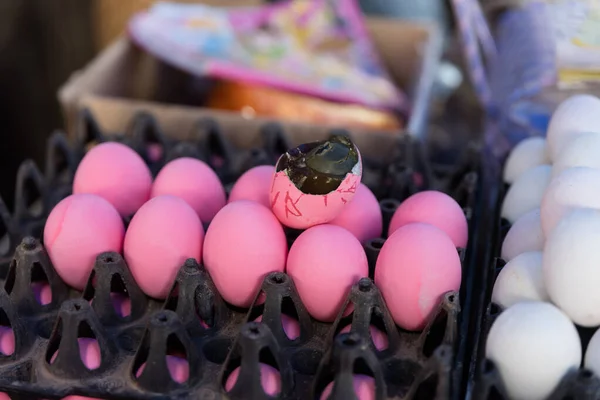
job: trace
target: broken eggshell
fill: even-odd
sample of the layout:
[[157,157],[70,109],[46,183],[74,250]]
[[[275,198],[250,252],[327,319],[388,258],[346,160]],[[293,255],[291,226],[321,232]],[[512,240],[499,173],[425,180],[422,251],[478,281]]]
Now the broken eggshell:
[[270,198],[272,211],[282,224],[291,228],[300,229],[305,229],[315,225],[327,223],[335,219],[352,199],[360,183],[362,174],[361,156],[356,146],[346,136],[336,135],[327,140],[304,144],[290,150],[281,156],[276,165],[276,171],[271,185]]

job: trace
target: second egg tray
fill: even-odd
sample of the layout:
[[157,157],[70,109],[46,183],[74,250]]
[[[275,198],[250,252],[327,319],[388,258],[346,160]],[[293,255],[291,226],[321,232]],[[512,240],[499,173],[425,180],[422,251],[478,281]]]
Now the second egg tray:
[[[473,344],[475,349],[470,363],[468,385],[468,398],[474,400],[510,400],[510,397],[506,394],[500,374],[493,362],[485,358],[486,337],[493,323],[502,311],[497,305],[492,303],[492,293],[496,279],[506,263],[500,256],[502,244],[511,226],[508,220],[500,217],[500,207],[508,186],[500,182],[497,194],[498,200],[496,210],[493,214],[494,226],[491,228],[494,232],[492,244],[488,250],[490,257],[487,268],[483,268],[485,277],[480,281],[483,285],[480,290],[480,299],[474,307],[476,311],[473,317],[477,332]],[[581,368],[566,375],[547,400],[566,400],[570,399],[593,400],[600,398],[600,378],[585,368]],[[582,343],[584,353],[595,329],[576,326]],[[501,182],[498,165],[495,171],[496,179]]]
[[[107,399],[225,398],[254,399],[268,398],[295,399],[318,398],[328,382],[336,381],[332,399],[350,399],[348,379],[352,373],[373,376],[377,389],[376,399],[458,399],[462,397],[464,365],[469,349],[471,304],[477,279],[477,264],[481,262],[480,247],[487,245],[485,229],[476,221],[487,212],[481,198],[487,174],[482,174],[478,155],[467,151],[463,164],[441,168],[426,161],[418,144],[405,136],[398,140],[391,159],[363,153],[363,181],[378,197],[384,218],[384,233],[399,202],[419,190],[436,189],[449,193],[461,204],[468,218],[470,242],[466,249],[459,249],[463,263],[463,278],[460,293],[448,294],[440,306],[440,312],[423,333],[405,332],[394,325],[377,289],[368,278],[354,286],[348,300],[353,311],[332,324],[319,323],[308,316],[287,274],[274,274],[265,279],[262,298],[249,310],[240,310],[223,302],[203,267],[191,262],[182,267],[170,297],[163,303],[147,297],[139,290],[118,253],[100,256],[84,292],[69,290],[56,274],[41,244],[30,237],[41,237],[46,217],[54,205],[70,194],[74,172],[85,151],[98,142],[117,139],[133,148],[146,160],[154,176],[167,161],[184,156],[205,160],[217,173],[227,190],[244,171],[256,165],[273,164],[284,151],[300,143],[289,143],[286,132],[275,124],[265,124],[261,141],[247,148],[235,148],[212,120],[201,120],[187,140],[166,139],[150,114],[138,114],[127,133],[109,136],[99,129],[90,113],[83,111],[78,140],[72,145],[61,132],[50,137],[44,174],[30,160],[23,163],[17,176],[14,212],[10,213],[0,198],[0,280],[5,290],[0,292],[0,325],[11,326],[15,336],[15,353],[0,357],[0,391],[10,392],[12,400],[38,398],[57,399],[72,393]],[[89,372],[79,360],[77,338],[93,336],[103,350],[100,368]],[[259,361],[277,368],[281,382],[281,395],[269,397],[262,391],[256,369]],[[181,385],[170,378],[164,359],[170,353],[188,359],[189,379]],[[117,315],[110,299],[112,291],[128,295],[132,313],[123,319]],[[52,295],[51,303],[41,306],[33,293],[32,282],[48,282]],[[365,244],[371,275],[384,238],[374,238]],[[371,325],[388,336],[386,350],[375,349],[370,337]],[[237,364],[242,366],[237,385],[229,393],[223,390],[223,382]],[[281,326],[290,317],[299,323],[300,337],[290,341]],[[300,232],[287,231],[289,245]],[[351,326],[350,333],[339,333],[346,326]],[[142,375],[138,368],[145,363]],[[348,134],[338,130],[331,134]]]

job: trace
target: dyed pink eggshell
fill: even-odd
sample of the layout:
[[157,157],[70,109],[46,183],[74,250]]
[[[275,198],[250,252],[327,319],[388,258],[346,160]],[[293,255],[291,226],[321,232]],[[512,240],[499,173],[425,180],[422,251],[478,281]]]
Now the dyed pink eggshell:
[[[375,396],[376,392],[375,387],[375,381],[372,377],[364,375],[353,375],[353,388],[355,393],[358,400],[375,400]],[[322,394],[320,398],[322,400],[326,400],[333,390],[334,382],[327,385]]]
[[[372,324],[369,328],[371,338],[376,349],[383,350],[387,348],[389,344],[387,335],[383,332],[374,326]],[[342,329],[339,333],[347,333],[351,331],[351,324]]]
[[236,306],[249,307],[259,289],[263,279],[268,273],[276,271],[282,272],[285,267],[287,252],[287,242],[282,226],[269,209],[258,203],[246,200],[239,200],[227,205],[215,216],[208,229],[204,243],[204,265],[211,276],[219,292],[225,300]]
[[424,191],[415,194],[403,201],[395,213],[390,223],[388,236],[395,232],[400,227],[410,223],[417,222],[427,223],[435,226],[444,231],[452,240],[456,247],[466,247],[468,239],[468,226],[466,218],[463,211],[458,203],[451,197],[444,193],[437,191]]
[[54,207],[47,220],[44,230],[44,245],[57,272],[67,284],[79,290],[83,289],[92,270],[97,256],[102,253],[108,251],[121,252],[125,231],[121,216],[109,202],[98,196],[90,194],[76,194],[65,198]]
[[[167,355],[166,358],[167,367],[171,376],[174,381],[179,383],[183,383],[187,381],[189,377],[189,364],[186,359],[177,356],[171,355]],[[145,369],[146,364],[144,362],[136,372],[136,377],[140,377]]]
[[[282,313],[281,320],[283,329],[286,335],[290,340],[294,340],[300,336],[300,325],[298,321]],[[253,321],[258,322],[262,322],[262,314]]]
[[188,258],[193,258],[200,262],[202,253],[202,244],[204,237],[203,227],[195,211],[183,200],[174,196],[163,195],[152,199],[142,206],[132,219],[125,236],[124,247],[124,256],[134,278],[142,290],[151,297],[160,298],[165,298],[174,282],[178,270]]
[[349,231],[334,225],[318,225],[307,230],[298,237],[290,249],[287,265],[287,273],[292,277],[300,297],[308,312],[315,318],[319,320],[329,322],[335,319],[343,304],[353,284],[362,278],[368,276],[368,267],[366,255],[360,242]]
[[[278,370],[268,365],[260,363],[260,374],[262,387],[266,394],[272,396],[277,394],[281,391],[281,387],[280,374]],[[235,385],[237,381],[240,371],[240,367],[234,369],[228,377],[225,384],[225,391],[231,391]]]
[[83,338],[79,338],[78,341],[79,342],[80,354],[82,361],[87,368],[91,370],[95,369],[99,367],[101,362],[101,357],[100,348],[98,343],[95,339]]
[[361,183],[358,188],[352,201],[347,204],[339,215],[334,219],[330,223],[344,228],[352,233],[362,243],[370,239],[381,237],[383,226],[383,222],[381,210],[377,199],[367,186]]
[[0,326],[0,352],[4,355],[12,355],[15,350],[15,338],[13,330],[9,327],[5,326]]
[[257,202],[269,208],[270,206],[269,194],[273,177],[275,173],[275,166],[264,165],[252,168],[243,174],[235,183],[230,193],[228,203],[239,200],[249,200]]
[[375,272],[375,283],[380,290],[396,324],[405,329],[413,331],[422,330],[437,307],[443,295],[449,291],[459,290],[461,282],[461,262],[455,246],[445,233],[432,225],[420,223],[412,223],[400,228],[385,241],[377,260]]
[[74,178],[73,189],[73,194],[95,194],[101,196],[112,204],[122,216],[129,216],[136,212],[150,197],[152,181],[151,173],[141,157],[134,151],[125,145],[114,142],[106,142],[98,145],[91,149],[83,158],[77,170]]
[[349,173],[336,190],[326,195],[317,195],[305,194],[298,189],[287,176],[286,171],[280,171],[274,175],[270,192],[270,199],[272,211],[282,224],[295,229],[305,229],[315,225],[327,223],[336,218],[353,198],[360,184],[361,176]]
[[192,158],[178,158],[164,166],[157,176],[152,186],[151,198],[163,195],[171,195],[179,197],[186,201],[194,210],[198,215],[203,223],[207,223],[211,221],[219,210],[226,204],[226,197],[224,189],[216,173],[205,163],[199,160]]

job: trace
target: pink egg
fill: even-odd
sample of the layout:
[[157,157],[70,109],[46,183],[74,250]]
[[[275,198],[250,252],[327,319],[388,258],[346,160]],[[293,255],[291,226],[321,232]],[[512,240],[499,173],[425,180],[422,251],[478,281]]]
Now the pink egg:
[[7,395],[9,394],[4,393],[0,393],[0,400],[11,400],[11,398]]
[[[167,363],[167,367],[171,376],[174,381],[179,383],[183,383],[187,381],[189,377],[189,364],[185,358],[180,357],[172,355],[167,355],[166,358]],[[146,363],[143,363],[137,371],[136,373],[136,377],[140,377],[144,369],[145,369]]]
[[44,305],[50,304],[52,300],[52,293],[50,285],[46,282],[37,281],[39,282],[32,282],[31,287],[34,293],[34,295],[39,304]]
[[243,174],[235,183],[230,193],[228,203],[239,200],[249,200],[257,202],[267,207],[270,207],[269,193],[274,173],[275,175],[275,166],[264,165],[252,168]]
[[[83,363],[88,369],[92,370],[96,369],[100,366],[101,362],[101,354],[99,345],[96,339],[88,338],[78,338],[79,349],[80,353],[80,357]],[[58,355],[58,350],[51,357],[50,363],[53,363]]]
[[162,145],[158,143],[149,143],[146,149],[148,156],[149,159],[154,162],[159,161],[162,157],[164,153],[164,150]]
[[381,210],[377,199],[367,186],[361,183],[358,188],[352,201],[346,205],[346,206],[338,216],[329,223],[342,227],[354,234],[358,240],[362,243],[370,239],[377,238],[382,235],[383,223]]
[[269,209],[258,203],[246,200],[240,200],[227,205],[215,216],[208,229],[204,243],[204,264],[222,297],[231,304],[241,307],[249,307],[261,286],[263,279],[268,273],[276,271],[283,272],[285,265],[287,253],[287,243],[283,228]]
[[[281,387],[280,374],[278,370],[268,365],[260,363],[260,374],[262,387],[266,394],[273,396],[277,394],[281,391]],[[226,391],[231,391],[234,387],[240,372],[240,367],[238,367],[229,375],[226,381],[225,386]]]
[[[300,326],[299,321],[284,314],[282,314],[281,320],[283,329],[286,335],[290,340],[294,340],[300,336]],[[253,321],[258,322],[262,322],[262,317],[264,316],[260,315]]]
[[186,201],[195,211],[198,215],[203,223],[209,223],[220,209],[226,204],[226,197],[224,189],[216,173],[205,163],[199,160],[192,158],[179,158],[170,162],[163,167],[157,176],[152,186],[151,198],[163,195],[171,195],[179,197]]
[[0,353],[4,355],[8,356],[13,354],[15,350],[15,338],[13,330],[7,326],[0,326]]
[[[375,381],[372,377],[364,375],[353,375],[353,388],[355,393],[358,400],[374,400],[376,391],[375,386]],[[320,398],[322,400],[326,400],[333,390],[334,382],[327,385],[322,394]]]
[[152,182],[151,172],[142,159],[137,153],[125,145],[114,142],[106,142],[98,145],[91,149],[84,157],[78,167],[74,178],[73,189],[73,194],[95,194],[109,201],[123,217],[132,215],[149,199]]
[[124,241],[124,256],[134,278],[142,290],[149,296],[161,299],[166,298],[179,269],[189,257],[201,261],[204,232],[201,222],[194,210],[183,200],[174,196],[163,195],[152,199],[142,206],[130,222]]
[[115,208],[106,200],[96,195],[88,194],[76,194],[65,198],[54,207],[47,220],[44,230],[44,245],[55,268],[60,277],[69,285],[79,290],[83,289],[92,270],[97,256],[104,252],[112,251],[121,253],[125,231],[121,217]]
[[329,140],[304,144],[292,150],[281,156],[277,164],[270,191],[270,202],[273,212],[282,224],[292,228],[305,229],[315,225],[327,223],[336,218],[353,198],[359,186],[362,174],[362,164],[359,151],[353,143],[343,136],[336,136]]
[[363,248],[359,241],[348,231],[335,225],[319,225],[304,231],[296,240],[290,249],[287,265],[287,272],[293,280],[299,295],[308,312],[316,319],[327,322],[332,322],[340,311],[353,284],[362,278],[368,276],[368,265],[366,256]]
[[[372,340],[375,348],[381,351],[387,348],[389,343],[388,344],[388,339],[386,334],[374,326],[371,325],[369,328]],[[351,324],[342,329],[339,333],[341,334],[350,332],[351,328]]]
[[415,194],[403,201],[395,213],[390,223],[388,234],[390,237],[399,227],[415,222],[427,223],[437,227],[446,233],[451,239],[456,247],[466,247],[468,239],[468,226],[466,218],[463,211],[458,203],[451,197],[444,193],[437,191],[423,191]]
[[441,230],[432,225],[421,223],[412,223],[404,226],[395,231],[385,242],[378,257],[375,270],[375,283],[380,290],[395,322],[402,328],[413,331],[422,330],[436,309],[445,292],[459,290],[461,282],[461,262],[455,246],[448,236]]

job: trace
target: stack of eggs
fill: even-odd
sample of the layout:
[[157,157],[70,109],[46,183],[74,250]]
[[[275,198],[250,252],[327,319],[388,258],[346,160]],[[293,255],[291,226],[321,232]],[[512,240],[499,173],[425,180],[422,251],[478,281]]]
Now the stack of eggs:
[[[154,180],[142,158],[127,146],[114,142],[103,143],[89,149],[75,173],[72,195],[62,200],[50,213],[44,231],[44,245],[57,272],[66,283],[77,290],[83,290],[98,254],[109,251],[122,253],[138,285],[150,297],[164,300],[172,286],[179,268],[189,257],[203,263],[223,298],[234,306],[246,308],[252,304],[266,275],[277,270],[291,275],[303,304],[314,319],[325,322],[334,322],[352,285],[370,274],[362,243],[382,235],[382,214],[377,200],[371,191],[361,182],[362,166],[360,153],[354,144],[344,136],[334,136],[328,140],[301,145],[282,155],[276,166],[259,166],[246,171],[232,187],[229,198],[214,171],[202,161],[190,158],[178,158],[163,167]],[[388,236],[377,259],[374,277],[396,323],[403,329],[417,331],[423,329],[446,292],[459,290],[461,281],[461,262],[457,249],[466,247],[468,231],[466,216],[456,201],[442,192],[428,191],[413,195],[401,204],[391,220]],[[285,232],[287,228],[303,230],[288,250]],[[43,287],[38,296],[41,303],[50,303],[51,293]],[[118,304],[125,314],[129,308],[128,304]],[[81,357],[94,360],[89,351]],[[131,221],[126,229],[123,220]],[[293,326],[285,331],[294,332]]]
[[509,396],[516,399],[544,399],[554,391],[568,371],[579,368],[583,357],[583,365],[600,376],[600,329],[592,338],[584,357],[582,344],[576,326],[597,329],[600,325],[600,253],[597,247],[600,242],[600,99],[589,95],[576,95],[561,103],[552,116],[546,138],[531,138],[523,141],[509,154],[504,171],[504,180],[509,186],[501,210],[501,216],[510,222],[511,226],[502,244],[501,255],[506,264],[498,276],[493,289],[492,301],[504,310],[491,327],[486,346],[486,356],[496,364]]

